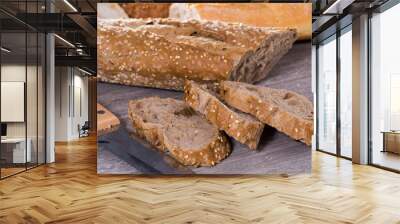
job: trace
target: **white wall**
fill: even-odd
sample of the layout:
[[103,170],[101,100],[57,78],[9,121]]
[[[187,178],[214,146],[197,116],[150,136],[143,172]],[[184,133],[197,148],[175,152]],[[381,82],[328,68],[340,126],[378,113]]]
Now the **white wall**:
[[76,73],[77,70],[75,70],[74,80],[73,84],[74,88],[74,93],[73,91],[74,96],[71,96],[73,99],[74,108],[72,110],[73,119],[72,120],[72,134],[75,138],[79,135],[77,127],[80,125],[82,126],[85,122],[86,121],[88,121],[88,78],[83,76],[82,77],[80,72],[77,76]]
[[79,70],[69,67],[56,67],[56,75],[55,108],[55,124],[56,126],[55,141],[68,141],[76,139],[79,137],[78,129],[78,125],[83,125],[88,119],[88,78],[84,76]]
[[68,94],[69,90],[68,91],[70,81],[69,72],[69,68],[65,67],[56,67],[55,70],[55,141],[68,141],[69,137],[68,132],[69,134],[69,126],[68,122],[69,112],[69,98]]
[[[25,64],[23,65],[14,64],[11,64],[7,65],[2,65],[1,68],[1,81],[4,82],[24,82],[25,84]],[[7,128],[7,133],[9,137],[25,137],[25,127],[24,122],[7,122],[8,127]],[[1,108],[2,111],[9,109],[7,108]],[[28,71],[32,69],[32,67],[28,67]],[[22,113],[24,113],[24,108],[20,108],[22,109]],[[24,92],[21,93],[24,94]],[[3,95],[2,98],[4,97]]]
[[[36,123],[37,117],[36,113],[32,113],[32,111],[36,111],[37,102],[36,93],[36,84],[37,80],[33,78],[29,75],[34,74],[36,78],[36,66],[29,66],[25,67],[25,65],[11,64],[6,64],[1,66],[1,81],[11,81],[26,82],[25,78],[26,74],[26,68],[28,73],[28,78],[27,99],[27,107],[29,107],[27,115],[28,124],[28,135],[34,131],[36,136]],[[25,137],[25,130],[26,122],[7,122],[7,133],[8,137]],[[1,108],[2,110],[6,110],[8,108]],[[33,131],[29,131],[31,127]]]
[[[14,65],[10,64],[11,65],[2,65],[1,68],[1,80],[4,81],[16,81],[25,82],[25,65],[21,65],[15,64]],[[10,137],[25,137],[25,123],[23,122],[10,122],[12,123],[7,123],[7,136]],[[2,108],[0,109],[4,110],[7,108]]]
[[[36,158],[38,158],[40,163],[44,162],[44,150],[45,145],[44,138],[45,133],[44,128],[45,123],[43,109],[44,111],[44,98],[43,79],[44,75],[40,66],[38,67],[30,65],[26,67],[25,64],[3,64],[1,67],[1,81],[16,82],[24,82],[26,85],[26,108],[24,104],[20,110],[24,114],[26,109],[27,119],[21,122],[6,122],[7,126],[7,137],[12,138],[25,138],[25,134],[29,140],[29,142],[32,153],[33,162],[36,162]],[[11,110],[11,108],[2,107],[1,110]],[[22,95],[24,94],[24,90],[20,90]],[[36,156],[38,152],[40,156]],[[7,111],[12,113],[14,111]],[[28,80],[25,80],[26,76]]]

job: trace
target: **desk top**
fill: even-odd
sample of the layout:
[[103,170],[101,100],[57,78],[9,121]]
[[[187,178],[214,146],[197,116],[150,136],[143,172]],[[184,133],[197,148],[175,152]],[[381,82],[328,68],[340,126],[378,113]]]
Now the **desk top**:
[[381,131],[381,133],[386,134],[400,134],[400,131]]
[[[2,143],[16,143],[25,142],[25,138],[5,138],[3,139],[2,137],[1,142]],[[28,141],[30,141],[29,137],[27,140]]]

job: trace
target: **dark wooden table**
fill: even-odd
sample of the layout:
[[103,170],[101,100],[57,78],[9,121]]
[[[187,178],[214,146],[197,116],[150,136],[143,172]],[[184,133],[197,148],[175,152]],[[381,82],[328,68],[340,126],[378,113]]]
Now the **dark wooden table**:
[[[172,91],[148,88],[134,87],[103,83],[98,83],[98,101],[121,119],[121,128],[118,133],[109,134],[101,137],[98,152],[98,173],[159,174],[186,174],[190,173],[201,174],[292,174],[310,172],[311,168],[311,148],[302,143],[293,140],[272,128],[266,127],[263,133],[258,152],[250,151],[244,146],[232,139],[233,147],[232,154],[219,164],[211,168],[205,167],[196,168],[192,167],[183,167],[171,160],[168,156],[157,152],[150,146],[141,140],[128,135],[132,129],[127,114],[128,101],[132,99],[155,95],[182,99],[183,93]],[[274,68],[266,79],[256,84],[276,88],[282,88],[294,91],[304,95],[312,101],[311,82],[311,42],[296,43]]]

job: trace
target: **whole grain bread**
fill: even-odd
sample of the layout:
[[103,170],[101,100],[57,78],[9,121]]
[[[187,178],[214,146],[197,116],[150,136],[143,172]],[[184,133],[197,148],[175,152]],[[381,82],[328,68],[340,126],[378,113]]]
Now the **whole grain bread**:
[[259,27],[288,27],[295,28],[299,34],[299,39],[303,40],[307,40],[311,39],[312,29],[312,4],[296,3],[289,4],[285,3],[263,3],[259,2],[243,3],[239,4],[235,3],[173,3],[170,8],[169,17],[184,20],[192,19],[205,20],[214,20],[228,22],[240,22],[247,25]]
[[212,166],[219,162],[229,155],[230,151],[230,144],[225,134],[219,130],[198,114],[182,101],[170,98],[149,97],[129,101],[129,116],[135,129],[135,133],[146,140],[161,151],[171,153],[169,154],[184,165],[197,166]]
[[299,140],[310,146],[313,132],[313,105],[307,98],[294,92],[282,89],[276,89],[248,84],[239,82],[227,81],[220,82],[220,94],[221,96],[227,104],[242,111],[253,115],[258,118],[261,122],[273,127],[294,139]]
[[114,131],[118,129],[120,125],[120,120],[111,112],[102,105],[98,103],[97,104],[97,135],[100,136]]
[[227,106],[218,98],[217,94],[207,89],[206,86],[187,80],[184,87],[185,98],[185,102],[195,110],[204,115],[206,119],[220,129],[224,131],[229,135],[241,143],[246,144],[249,148],[254,150],[256,149],[265,125],[252,116],[241,112]]
[[127,15],[132,18],[165,18],[169,16],[169,10],[171,3],[120,3],[120,5],[124,10]]
[[252,83],[263,79],[278,61],[291,47],[297,37],[295,30],[286,28],[262,28],[219,22],[193,20],[182,22],[171,19],[119,19],[115,20],[98,20],[98,77],[101,81],[129,85],[153,87],[179,90],[183,89],[185,79],[200,81],[209,81],[232,80]]

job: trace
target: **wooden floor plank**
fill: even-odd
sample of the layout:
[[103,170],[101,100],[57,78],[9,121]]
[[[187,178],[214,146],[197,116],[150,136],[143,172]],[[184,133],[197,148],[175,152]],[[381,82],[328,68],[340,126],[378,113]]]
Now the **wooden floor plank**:
[[372,167],[351,164],[351,162],[318,152],[313,152],[312,173],[287,177],[283,176],[228,176],[152,177],[121,175],[116,176],[96,174],[96,140],[94,136],[66,144],[56,144],[56,163],[43,166],[0,181],[0,223],[152,223],[400,223],[400,175]]

